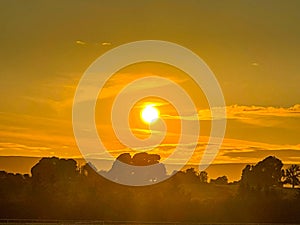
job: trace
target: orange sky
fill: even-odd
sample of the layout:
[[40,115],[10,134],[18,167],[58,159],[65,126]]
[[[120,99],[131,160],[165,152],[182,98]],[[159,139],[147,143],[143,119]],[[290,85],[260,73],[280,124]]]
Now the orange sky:
[[[223,90],[226,103],[228,120],[225,140],[214,163],[255,162],[269,155],[275,155],[287,163],[300,163],[300,145],[299,141],[300,127],[300,69],[299,65],[300,51],[299,2],[295,1],[230,1],[161,1],[142,2],[138,1],[111,3],[109,1],[91,2],[77,1],[29,1],[16,3],[9,1],[2,2],[0,17],[1,34],[0,39],[1,76],[0,133],[0,156],[43,156],[80,157],[80,153],[76,145],[72,129],[72,104],[76,87],[84,71],[97,57],[118,45],[133,41],[148,39],[156,39],[174,42],[189,48],[205,60],[216,76]],[[158,75],[175,81],[188,91],[197,106],[198,114],[180,118],[171,106],[166,103],[157,106],[168,125],[168,135],[163,144],[153,151],[164,156],[169,155],[177,144],[180,119],[200,121],[201,128],[199,142],[191,163],[197,163],[205,146],[210,127],[210,115],[206,99],[203,94],[188,76],[178,69],[157,63],[143,63],[124,68],[111,78],[99,97],[95,115],[99,134],[114,155],[128,150],[117,141],[112,132],[109,114],[113,98],[123,86],[136,78],[151,75]],[[131,126],[136,135],[147,135],[147,127],[140,121],[138,104],[131,114]],[[155,98],[145,100],[157,102]]]

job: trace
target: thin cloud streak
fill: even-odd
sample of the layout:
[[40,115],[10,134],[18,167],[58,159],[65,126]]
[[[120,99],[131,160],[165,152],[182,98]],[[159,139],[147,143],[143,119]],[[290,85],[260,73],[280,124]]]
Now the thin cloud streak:
[[[271,106],[267,107],[261,106],[252,106],[236,105],[226,106],[226,119],[238,119],[242,120],[245,119],[249,119],[254,116],[265,116],[288,117],[293,117],[300,118],[300,104],[295,104],[295,105],[287,108],[279,107],[275,107]],[[165,120],[166,119],[172,119],[195,120],[212,120],[212,114],[210,109],[202,109],[200,110],[199,110],[197,115],[181,116],[164,115]],[[215,112],[217,112],[219,108],[214,108]],[[214,119],[223,119],[218,117]]]

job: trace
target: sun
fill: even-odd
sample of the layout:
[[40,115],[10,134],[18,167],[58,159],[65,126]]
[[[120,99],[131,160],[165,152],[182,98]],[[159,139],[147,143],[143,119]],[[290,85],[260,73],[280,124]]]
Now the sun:
[[148,105],[142,110],[141,115],[142,120],[146,123],[151,123],[156,121],[159,117],[159,110],[152,105]]

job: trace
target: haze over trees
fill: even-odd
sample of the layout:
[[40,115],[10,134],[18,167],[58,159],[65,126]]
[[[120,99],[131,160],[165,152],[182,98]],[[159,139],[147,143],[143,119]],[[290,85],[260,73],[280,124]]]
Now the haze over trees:
[[[141,176],[145,179],[157,184],[141,187],[133,187],[121,185],[110,181],[99,175],[90,163],[78,168],[75,160],[70,159],[46,158],[41,159],[31,170],[31,175],[13,174],[4,171],[0,171],[0,218],[29,219],[61,219],[84,220],[154,221],[216,222],[285,222],[296,223],[300,222],[300,216],[298,212],[300,205],[300,193],[297,187],[299,183],[299,166],[293,165],[285,170],[282,169],[283,163],[278,158],[271,156],[264,159],[253,166],[249,165],[244,168],[240,182],[229,183],[226,176],[221,176],[215,179],[210,179],[206,171],[197,171],[193,168],[178,172],[164,182],[156,183],[156,179],[161,176],[167,176],[164,165],[159,162],[161,156],[144,153],[139,153],[133,156],[126,153],[119,156],[110,170],[106,172],[114,179],[131,179],[135,175]],[[132,165],[140,166],[158,164],[157,169],[144,174],[137,174],[133,171],[123,170],[125,166],[118,161]],[[284,188],[282,184],[291,184],[292,188]]]

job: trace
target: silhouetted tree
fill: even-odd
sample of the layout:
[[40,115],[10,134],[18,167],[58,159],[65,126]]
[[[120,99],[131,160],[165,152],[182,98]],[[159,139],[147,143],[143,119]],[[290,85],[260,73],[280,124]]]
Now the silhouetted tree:
[[199,182],[199,175],[197,171],[193,168],[189,168],[185,170],[184,173],[184,182],[187,183],[195,183]]
[[78,175],[79,171],[77,168],[77,164],[75,160],[71,159],[60,159],[56,157],[51,157],[53,158],[43,158],[33,167],[32,167],[31,171],[33,182],[40,185],[44,185],[53,184],[60,181],[66,182],[70,181],[76,177]]
[[133,157],[128,153],[121,154],[113,164],[112,168],[106,174],[112,179],[119,182],[126,184],[128,183],[133,185],[142,183],[145,184],[152,184],[157,182],[163,179],[167,176],[166,174],[166,170],[165,166],[160,162],[159,164],[160,156],[155,154],[149,154],[145,152],[134,154]]
[[199,175],[200,183],[207,183],[208,181],[208,173],[205,171],[201,171]]
[[296,186],[294,185],[299,185],[300,183],[300,179],[299,181],[300,175],[300,169],[299,165],[296,165],[294,164],[292,165],[288,168],[285,170],[284,177],[284,183],[291,184],[293,189]]
[[277,158],[273,156],[270,156],[259,162],[254,166],[247,165],[243,170],[242,173],[241,182],[241,186],[245,188],[264,189],[273,186],[281,186],[282,184],[281,180],[282,176],[282,174],[281,170],[283,165],[281,161]]
[[33,197],[34,206],[33,210],[38,214],[47,218],[61,218],[63,217],[68,218],[71,213],[76,209],[77,201],[77,197],[79,182],[79,170],[76,161],[72,159],[61,159],[54,157],[50,158],[43,158],[31,169],[32,177],[32,189],[34,194]]
[[211,179],[210,182],[212,184],[224,185],[228,184],[228,178],[226,176],[223,176],[219,177],[215,179]]
[[158,164],[160,159],[160,156],[156,154],[149,154],[145,152],[140,152],[142,153],[137,153],[133,155],[132,160],[132,165],[139,166],[146,166],[151,165]]

